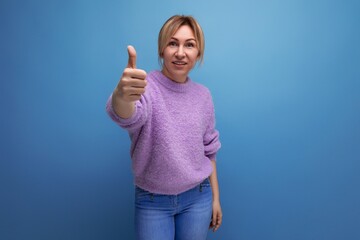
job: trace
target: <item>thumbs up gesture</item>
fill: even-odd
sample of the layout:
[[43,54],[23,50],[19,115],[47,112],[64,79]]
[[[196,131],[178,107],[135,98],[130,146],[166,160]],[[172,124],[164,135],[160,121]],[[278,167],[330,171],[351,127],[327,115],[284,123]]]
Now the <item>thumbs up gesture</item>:
[[127,50],[128,52],[128,62],[127,66],[124,70],[119,82],[114,92],[116,95],[115,97],[125,102],[134,102],[140,99],[142,94],[145,92],[146,82],[145,77],[146,79],[146,71],[136,68],[136,49],[132,46],[128,46]]

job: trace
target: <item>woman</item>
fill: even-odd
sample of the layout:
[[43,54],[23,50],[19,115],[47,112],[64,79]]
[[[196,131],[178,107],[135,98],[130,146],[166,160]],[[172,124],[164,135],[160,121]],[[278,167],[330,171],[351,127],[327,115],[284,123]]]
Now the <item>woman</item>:
[[204,54],[204,37],[201,27],[193,17],[176,15],[167,20],[159,32],[158,43],[158,54],[163,70],[148,73],[136,67],[136,51],[132,46],[128,46],[128,63],[117,86],[108,100],[106,108],[109,115],[117,124],[128,131],[131,139],[131,154],[135,185],[135,226],[137,239],[157,240],[178,239],[190,239],[199,240],[206,239],[209,226],[215,231],[220,227],[222,220],[222,214],[219,197],[219,191],[216,167],[216,154],[220,147],[219,135],[215,127],[214,108],[210,92],[206,87],[194,82],[187,76],[198,61],[202,62]]

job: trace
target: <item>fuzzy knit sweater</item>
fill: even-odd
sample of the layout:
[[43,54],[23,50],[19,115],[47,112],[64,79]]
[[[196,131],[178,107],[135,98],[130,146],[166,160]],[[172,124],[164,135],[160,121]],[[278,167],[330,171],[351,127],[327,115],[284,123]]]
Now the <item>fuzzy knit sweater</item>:
[[202,85],[193,82],[189,77],[185,83],[177,83],[169,79],[159,71],[154,71],[147,74],[147,84],[145,92],[135,104],[135,111],[131,117],[126,119],[121,118],[115,113],[111,103],[112,96],[107,100],[106,109],[110,117],[120,126],[128,131],[131,141],[131,147],[130,151],[135,184],[139,187],[153,193],[173,195],[181,193],[194,187],[210,175],[212,171],[212,166],[210,160],[215,160],[216,154],[220,147],[219,134],[215,127],[215,119],[214,108],[211,95],[208,89]]

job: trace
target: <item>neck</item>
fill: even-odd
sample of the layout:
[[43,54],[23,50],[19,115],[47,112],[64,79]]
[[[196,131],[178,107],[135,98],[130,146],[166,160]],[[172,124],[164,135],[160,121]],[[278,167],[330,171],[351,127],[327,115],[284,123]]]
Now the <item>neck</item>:
[[168,78],[173,81],[177,83],[185,83],[187,80],[187,76],[174,76],[168,73],[170,72],[166,71],[167,70],[163,68],[161,72]]

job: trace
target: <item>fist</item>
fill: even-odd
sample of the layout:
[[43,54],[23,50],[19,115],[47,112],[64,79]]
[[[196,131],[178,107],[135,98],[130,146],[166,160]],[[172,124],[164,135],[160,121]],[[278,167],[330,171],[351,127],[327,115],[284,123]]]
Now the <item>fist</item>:
[[124,70],[119,82],[115,90],[117,97],[126,102],[132,102],[136,101],[140,99],[142,94],[144,94],[146,85],[147,83],[145,79],[146,77],[146,71],[136,68],[136,51],[134,47],[128,46],[127,50],[128,52],[128,62],[127,66]]

